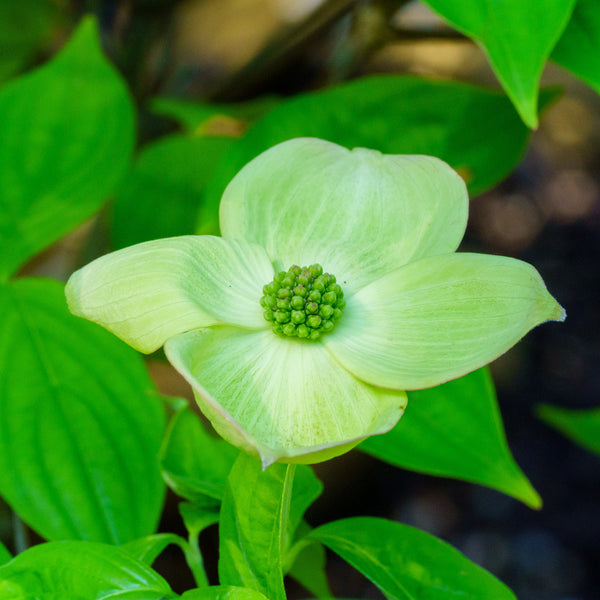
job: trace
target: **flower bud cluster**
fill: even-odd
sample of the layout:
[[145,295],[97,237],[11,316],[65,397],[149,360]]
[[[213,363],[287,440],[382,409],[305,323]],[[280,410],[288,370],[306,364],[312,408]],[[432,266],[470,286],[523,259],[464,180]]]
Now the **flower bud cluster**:
[[316,264],[307,267],[301,267],[294,265],[285,272],[278,273],[272,282],[263,287],[263,295],[260,302],[264,310],[264,318],[271,323],[273,331],[280,335],[316,341],[325,333],[331,332],[342,315],[345,304],[341,287],[337,284],[335,276],[324,272],[320,265]]

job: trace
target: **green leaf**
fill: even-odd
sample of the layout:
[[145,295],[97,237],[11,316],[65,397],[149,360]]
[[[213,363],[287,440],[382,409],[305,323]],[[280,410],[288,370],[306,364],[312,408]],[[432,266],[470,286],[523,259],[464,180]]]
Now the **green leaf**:
[[38,545],[20,554],[9,563],[0,568],[0,600],[26,600],[40,598],[47,600],[82,600],[91,598],[102,600],[114,597],[145,600],[175,598],[167,583],[158,574],[142,563],[133,559],[122,549],[98,543],[66,541]]
[[458,30],[472,38],[485,50],[492,68],[526,124],[535,129],[538,123],[537,108],[539,82],[544,65],[557,41],[568,23],[576,0],[488,0],[487,0],[424,0],[427,4]]
[[297,581],[312,594],[321,600],[327,599],[333,597],[332,593],[329,586],[325,570],[325,565],[326,561],[325,550],[322,544],[314,542],[309,543],[301,542],[302,546],[295,558],[295,559],[287,574]]
[[5,1],[0,3],[0,82],[20,71],[25,66],[34,58],[38,51],[50,42],[55,29],[63,20],[57,1],[51,0],[23,0],[18,2]]
[[544,422],[558,430],[574,442],[594,453],[600,455],[600,408],[581,410],[571,410],[543,404],[538,406],[537,411],[538,415]]
[[136,539],[119,547],[134,559],[147,565],[151,566],[159,555],[163,552],[166,547],[172,544],[179,546],[185,549],[186,541],[177,535],[170,533],[163,533],[159,534],[155,534]]
[[12,556],[2,542],[0,542],[0,565],[2,565],[6,563],[12,559]]
[[172,118],[180,124],[187,131],[195,135],[208,135],[212,130],[208,125],[215,124],[215,119],[237,119],[241,120],[237,127],[243,126],[243,121],[253,121],[260,117],[281,102],[278,98],[271,96],[265,96],[247,102],[231,104],[204,104],[171,98],[163,97],[154,98],[151,104],[151,110],[156,114]]
[[313,469],[309,466],[299,465],[295,473],[293,482],[291,503],[288,524],[288,532],[293,536],[301,525],[304,514],[308,508],[321,494],[323,490],[323,485],[314,473]]
[[0,91],[0,187],[0,214],[4,215],[0,223],[0,280],[10,275],[27,260],[72,229],[98,210],[124,173],[130,158],[134,139],[134,123],[133,106],[121,77],[103,55],[99,44],[96,24],[92,18],[86,18],[62,51],[46,65],[5,85]]
[[283,585],[282,554],[292,488],[294,465],[273,464],[264,472],[257,457],[242,452],[230,472],[221,511],[219,558],[219,579],[223,584],[245,586],[262,593],[271,600],[284,600],[286,596]]
[[201,506],[191,503],[181,502],[178,507],[186,528],[192,537],[197,537],[203,530],[219,521],[219,505],[207,506]]
[[[491,187],[509,174],[520,159],[525,149],[529,133],[505,95],[485,88],[460,83],[436,81],[418,77],[381,75],[363,78],[319,92],[300,95],[284,102],[255,124],[231,150],[217,170],[207,193],[207,199],[200,213],[199,232],[204,233],[203,223],[211,223],[215,221],[223,191],[235,174],[247,163],[263,151],[282,141],[297,137],[319,137],[350,148],[359,147],[373,148],[388,154],[424,154],[438,157],[447,162],[463,176],[472,195]],[[542,92],[541,103],[544,107],[557,95],[556,91]]]
[[181,600],[268,600],[264,595],[259,592],[249,588],[234,586],[212,586],[208,588],[189,590],[182,595]]
[[600,94],[600,5],[597,0],[578,0],[569,22],[563,34],[553,51],[551,58],[561,65],[569,70],[593,87]]
[[459,597],[463,600],[516,600],[514,594],[493,576],[469,560],[453,547],[429,534],[406,525],[378,518],[358,517],[331,522],[314,530],[309,536],[320,541],[343,558],[369,579],[391,600],[453,600]]
[[434,388],[410,392],[408,406],[402,419],[395,428],[386,434],[367,439],[360,445],[360,449],[396,466],[428,474],[461,479],[490,487],[514,497],[534,508],[541,507],[541,499],[512,457],[506,440],[492,380],[488,369],[484,368]]
[[196,504],[206,504],[208,499],[217,501],[207,503],[213,505],[223,498],[227,478],[239,451],[220,438],[209,434],[197,415],[186,406],[176,413],[169,424],[160,455],[160,461],[163,477],[171,489],[180,496]]
[[0,415],[0,492],[23,519],[47,540],[78,539],[122,543],[154,532],[162,507],[164,492],[157,457],[164,427],[164,413],[140,356],[98,326],[72,316],[66,309],[62,284],[44,279],[20,279],[12,284],[0,285],[0,313],[3,317],[3,333],[0,339]]
[[[234,138],[216,137],[189,137],[176,135],[163,138],[143,149],[134,166],[121,185],[112,207],[112,223],[111,230],[114,247],[121,248],[149,240],[193,233],[197,211],[203,201],[205,189],[216,166],[234,142]],[[211,231],[218,232],[218,222]]]

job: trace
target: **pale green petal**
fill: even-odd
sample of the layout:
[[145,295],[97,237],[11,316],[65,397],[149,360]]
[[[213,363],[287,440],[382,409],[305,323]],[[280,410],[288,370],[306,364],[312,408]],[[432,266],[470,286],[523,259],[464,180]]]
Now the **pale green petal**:
[[228,323],[250,328],[265,328],[267,324],[263,317],[260,302],[262,286],[273,278],[273,268],[264,250],[254,244],[208,236],[182,236],[143,243],[103,256],[73,274],[66,286],[66,294],[70,310],[77,315],[98,323],[138,350],[144,352],[152,352],[161,346],[167,339],[183,332],[220,323]]
[[334,331],[323,340],[325,344],[344,367],[361,379],[378,386],[397,389],[416,389],[430,387],[463,375],[493,360],[506,351],[535,326],[547,320],[563,320],[566,314],[547,290],[540,276],[532,266],[517,260],[503,257],[461,253],[423,259],[395,271],[366,287],[349,300],[341,320]]
[[437,159],[425,156],[384,155],[374,150],[358,149],[351,151],[332,143],[312,138],[298,138],[275,146],[254,159],[237,174],[224,192],[220,210],[221,230],[224,236],[240,238],[263,245],[278,270],[286,270],[293,264],[304,266],[317,262],[336,276],[347,292],[351,293],[392,270],[422,257],[453,252],[461,241],[467,221],[468,199],[464,182],[449,166]]
[[345,451],[365,437],[389,430],[400,418],[406,403],[406,395],[402,392],[382,390],[359,381],[339,365],[322,344],[281,338],[270,331],[252,331],[229,327],[213,327],[185,333],[167,341],[165,351],[170,361],[195,389],[200,407],[221,435],[236,446],[259,453],[265,466],[277,460],[294,460],[316,462]]

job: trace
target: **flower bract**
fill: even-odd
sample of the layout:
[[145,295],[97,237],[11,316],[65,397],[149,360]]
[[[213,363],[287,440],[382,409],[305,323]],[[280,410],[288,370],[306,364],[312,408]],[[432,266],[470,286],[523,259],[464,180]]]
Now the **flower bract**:
[[65,290],[72,313],[99,323],[141,352],[151,352],[164,345],[167,357],[192,386],[200,408],[223,437],[243,449],[259,454],[265,466],[275,461],[316,462],[344,452],[368,436],[383,433],[395,425],[406,407],[406,390],[432,387],[481,367],[506,351],[533,327],[547,320],[563,320],[564,313],[532,266],[511,258],[456,252],[467,225],[468,198],[464,182],[448,165],[433,157],[389,155],[361,148],[350,150],[322,140],[303,137],[277,145],[254,159],[235,176],[223,195],[220,208],[221,237],[187,236],[146,242],[102,257],[73,274]]

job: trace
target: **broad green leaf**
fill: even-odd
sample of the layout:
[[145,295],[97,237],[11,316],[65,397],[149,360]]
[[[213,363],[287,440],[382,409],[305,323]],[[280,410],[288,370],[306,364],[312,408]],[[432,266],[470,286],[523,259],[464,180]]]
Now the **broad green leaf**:
[[[437,81],[411,76],[384,76],[364,77],[323,91],[300,95],[282,103],[257,122],[231,150],[219,167],[209,188],[207,199],[200,213],[199,232],[204,233],[203,223],[214,223],[223,191],[235,174],[247,163],[263,151],[282,141],[297,137],[316,137],[328,140],[349,148],[362,147],[375,149],[388,154],[424,154],[438,157],[448,163],[461,174],[467,183],[471,194],[477,194],[491,187],[509,174],[520,159],[526,146],[529,133],[505,95],[485,88],[460,83]],[[557,95],[556,91],[542,92],[541,103],[544,107]]]
[[537,411],[539,416],[544,422],[558,430],[571,440],[594,453],[600,455],[600,408],[581,410],[571,410],[549,405],[539,405]]
[[[244,103],[226,104],[201,104],[172,98],[160,97],[153,99],[151,106],[152,111],[156,114],[172,118],[178,122],[185,130],[195,135],[218,135],[219,131],[233,135],[237,133],[241,134],[246,121],[254,121],[281,102],[278,98],[271,96],[265,96]],[[226,119],[230,119],[229,126]]]
[[409,400],[405,414],[396,427],[386,434],[367,439],[360,445],[360,449],[387,462],[400,467],[437,476],[452,477],[488,486],[518,499],[534,508],[541,507],[541,499],[512,457],[506,440],[492,380],[486,367],[458,379],[430,389],[408,392]]
[[409,526],[378,518],[358,517],[331,522],[314,530],[309,536],[320,541],[343,558],[375,584],[389,600],[476,600],[516,600],[514,594],[491,574],[470,561],[453,547],[429,534]]
[[179,546],[185,549],[186,541],[177,535],[170,533],[161,533],[147,536],[123,544],[120,548],[134,559],[147,565],[151,566],[159,555],[163,552],[166,547],[172,544]]
[[180,496],[194,503],[206,504],[208,498],[217,502],[208,502],[213,505],[223,498],[227,478],[239,451],[220,438],[210,434],[197,415],[186,406],[176,413],[169,424],[160,456],[160,461],[163,477],[171,489]]
[[593,87],[600,94],[600,3],[596,0],[578,0],[569,22],[562,36],[553,50],[551,58],[561,65],[569,70]]
[[486,51],[492,68],[526,124],[531,128],[536,128],[538,123],[538,87],[544,65],[557,41],[568,23],[576,0],[468,0],[424,0],[427,4],[458,30],[472,38]]
[[306,511],[321,494],[323,490],[323,485],[314,473],[313,469],[309,466],[300,465],[296,470],[294,476],[290,509],[288,524],[288,531],[291,537],[296,534],[297,530],[302,524],[302,519]]
[[59,2],[55,0],[22,0],[16,1],[6,0],[0,3],[0,82],[21,70],[34,58],[38,51],[44,47],[50,42],[55,29],[63,20],[59,6]]
[[0,565],[4,564],[12,559],[12,556],[2,542],[0,542]]
[[[329,587],[325,567],[326,559],[324,546],[318,542],[302,540],[298,542],[299,550],[295,555],[291,567],[286,573],[297,581],[312,594],[321,600],[334,597]],[[308,525],[303,524],[306,529],[305,533],[308,533],[311,529]]]
[[[177,135],[167,137],[145,147],[120,187],[112,206],[112,223],[111,228],[113,244],[118,249],[148,240],[193,233],[198,208],[203,202],[205,189],[217,165],[235,140],[223,137],[189,137]],[[218,232],[218,223],[211,230]]]
[[30,548],[0,568],[0,600],[31,600],[39,598],[46,600],[83,600],[87,599],[106,600],[113,597],[144,600],[164,600],[176,597],[164,579],[144,564],[132,558],[122,549],[103,544],[88,542],[65,541],[43,544]]
[[[186,406],[176,413],[169,424],[161,452],[161,465],[164,479],[177,494],[189,500],[191,504],[180,504],[180,510],[189,531],[198,533],[214,521],[214,507],[218,506],[224,495],[227,478],[239,453],[237,449],[218,437],[209,434],[197,415]],[[300,522],[305,511],[322,492],[322,485],[310,467],[301,467],[296,472],[294,480],[288,530],[290,539]]]
[[95,21],[89,16],[82,23],[62,51],[52,60],[40,68],[8,83],[0,91],[0,215],[0,279],[7,277],[26,261],[97,211],[125,172],[131,154],[134,137],[134,119],[132,103],[122,79],[101,52]]
[[181,502],[178,507],[186,528],[191,536],[196,537],[205,529],[219,521],[219,505],[204,506],[186,502]]
[[174,598],[179,597],[174,594],[166,597],[163,591],[155,590],[148,590],[141,588],[143,589],[136,589],[123,592],[119,591],[106,596],[106,600],[168,600],[168,598]]
[[299,465],[296,470],[294,477],[287,531],[283,541],[282,553],[284,574],[289,574],[310,591],[320,598],[331,596],[325,573],[325,555],[322,547],[318,548],[319,544],[312,542],[305,542],[303,538],[312,529],[302,518],[306,510],[322,493],[323,485],[317,478],[311,466]]
[[0,415],[0,493],[20,516],[43,537],[50,540],[76,539],[122,543],[155,532],[165,493],[157,461],[164,425],[164,413],[142,361],[136,353],[96,325],[72,316],[67,310],[62,285],[44,279],[20,279],[13,283],[0,286],[0,309],[3,331],[0,341]]
[[219,559],[219,580],[226,585],[239,585],[261,592],[271,600],[284,600],[286,596],[283,585],[282,554],[287,524],[292,487],[294,466],[275,464],[263,472],[260,460],[255,456],[241,453],[231,471],[221,509]]
[[180,600],[270,600],[261,593],[250,588],[234,586],[224,586],[212,586],[208,588],[190,590],[184,593]]

